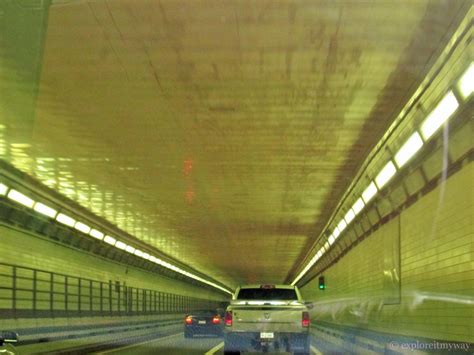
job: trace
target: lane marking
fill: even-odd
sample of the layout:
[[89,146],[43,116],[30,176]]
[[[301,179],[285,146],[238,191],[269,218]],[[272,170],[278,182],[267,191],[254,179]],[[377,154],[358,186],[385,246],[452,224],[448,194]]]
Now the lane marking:
[[154,342],[165,340],[176,337],[182,335],[182,332],[179,333],[163,337],[156,339],[146,341],[141,343],[137,343],[118,348],[93,353],[98,355],[103,354],[107,354],[132,348],[140,346]]
[[311,345],[310,347],[312,352],[317,355],[322,355],[322,351],[321,353],[315,346]]
[[224,342],[222,342],[220,343],[205,353],[204,355],[212,355],[223,347],[224,347]]

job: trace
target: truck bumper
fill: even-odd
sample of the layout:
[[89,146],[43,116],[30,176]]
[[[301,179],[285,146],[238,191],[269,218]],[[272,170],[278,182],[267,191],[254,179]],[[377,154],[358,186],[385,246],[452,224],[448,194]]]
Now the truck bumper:
[[260,332],[226,332],[224,335],[224,351],[242,351],[255,350],[257,351],[273,349],[281,349],[292,352],[298,351],[299,352],[309,352],[310,344],[310,337],[308,332],[298,333],[286,333],[282,332],[278,333],[274,333],[274,339],[260,339]]

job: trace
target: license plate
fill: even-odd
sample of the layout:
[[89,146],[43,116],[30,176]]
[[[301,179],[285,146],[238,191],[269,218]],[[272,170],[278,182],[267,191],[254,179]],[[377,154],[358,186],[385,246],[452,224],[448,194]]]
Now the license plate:
[[199,323],[197,324],[206,324],[206,321],[202,320],[197,322]]
[[263,339],[273,339],[274,337],[274,333],[272,332],[261,332],[260,334],[260,338]]

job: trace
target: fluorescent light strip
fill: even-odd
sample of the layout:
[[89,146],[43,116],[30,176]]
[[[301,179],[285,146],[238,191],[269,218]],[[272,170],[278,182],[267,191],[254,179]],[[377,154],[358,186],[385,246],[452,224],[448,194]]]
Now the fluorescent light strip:
[[[232,295],[232,292],[212,282],[184,270],[158,258],[119,241],[108,235],[104,237],[104,233],[94,229],[81,222],[77,222],[71,217],[62,213],[57,214],[57,211],[46,205],[35,201],[15,190],[10,190],[7,197],[12,200],[31,208],[34,206],[35,211],[52,218],[54,218],[60,223],[73,228],[86,234],[88,234],[94,238],[101,240],[122,250],[124,250],[137,256],[161,265],[169,269],[206,284]],[[0,182],[0,195],[4,195],[8,192],[8,187]]]
[[348,224],[355,218],[355,214],[353,210],[351,209],[349,209],[346,214],[344,218],[345,222]]
[[18,203],[27,207],[32,208],[35,202],[35,201],[23,194],[13,189],[11,190],[10,190],[7,196],[10,199]]
[[347,224],[344,219],[341,219],[338,225],[337,224],[337,228],[342,234],[343,230],[347,227]]
[[[35,203],[35,201],[15,190],[10,190],[10,191],[7,197],[12,200],[22,204],[30,208],[34,206],[34,210],[52,218],[56,217],[56,221],[63,224],[76,229],[95,238],[103,241],[120,249],[124,250],[137,256],[161,265],[169,269],[182,274],[211,286],[232,295],[232,292],[214,283],[179,268],[171,264],[126,244],[108,235],[104,239],[104,234],[96,229],[92,229],[82,222],[77,222],[71,217],[62,213],[57,214],[57,211],[39,202]],[[0,193],[6,194],[8,189],[5,184],[0,184]]]
[[459,106],[458,102],[452,91],[449,91],[439,103],[434,110],[430,113],[421,126],[421,132],[425,140],[429,139],[445,122],[449,119]]
[[474,90],[474,63],[471,63],[471,64],[468,68],[464,73],[458,82],[458,88],[461,94],[464,99],[468,98],[472,93]]
[[[294,286],[322,256],[336,240],[344,229],[346,228],[348,223],[355,217],[356,213],[351,209],[347,213],[345,218],[341,220],[334,230],[332,234],[328,237],[328,241],[323,245],[306,266],[294,280],[294,281],[290,284]],[[354,205],[358,213],[363,209],[364,203],[360,197]],[[375,192],[377,191],[375,186],[372,181],[371,185],[375,188]],[[372,196],[376,194],[374,192]]]
[[392,161],[389,161],[382,169],[378,175],[376,176],[375,181],[377,185],[378,188],[380,189],[387,184],[388,181],[395,175],[396,171],[397,171],[395,166]]
[[418,133],[419,132],[414,132],[407,140],[395,155],[395,161],[398,167],[400,168],[404,165],[420,150],[423,145],[423,141]]
[[362,198],[358,198],[358,199],[354,204],[352,207],[353,212],[354,210],[355,215],[358,215],[362,210],[365,206],[364,202],[363,202]]
[[91,228],[85,224],[81,222],[76,222],[75,226],[73,227],[77,230],[82,232],[86,234],[90,234],[89,233],[91,229]]
[[56,216],[56,220],[61,223],[67,226],[72,227],[74,226],[75,222],[76,221],[72,218],[62,213],[60,213]]
[[117,241],[115,244],[115,247],[121,250],[125,250],[127,246],[127,244],[125,244],[125,243],[121,241]]
[[[294,280],[294,281],[290,284],[294,286],[308,271],[324,253],[325,251],[325,246],[322,246],[316,254],[306,266]],[[330,243],[326,243],[327,248],[329,248]]]
[[115,244],[117,240],[114,238],[108,235],[107,234],[103,240],[105,240],[103,241],[111,245],[115,245]]
[[323,255],[325,250],[324,247],[321,247],[311,261],[300,273],[297,278],[293,281],[292,285],[296,284],[308,271]]
[[[361,198],[357,200],[329,237],[326,243],[311,260],[308,264],[293,281],[291,285],[295,285],[315,263],[329,246],[333,244],[342,231],[355,217],[376,194],[378,190],[377,186],[380,190],[398,171],[392,161],[389,161],[380,172],[375,179],[376,185],[372,181],[364,191]],[[449,91],[438,104],[421,125],[421,132],[424,139],[427,140],[452,116],[459,106],[459,103],[452,91]],[[396,154],[394,158],[396,163],[399,168],[403,167],[423,146],[423,141],[419,133],[415,132],[406,141]],[[472,63],[459,80],[457,86],[462,97],[466,99],[474,92],[474,63]]]
[[57,211],[50,207],[46,205],[39,202],[37,202],[34,206],[34,210],[46,216],[54,219],[57,213]]
[[143,256],[143,252],[142,251],[137,249],[136,251],[135,249],[134,255],[139,256],[137,257],[141,257]]
[[155,263],[159,264],[157,265],[165,266],[164,264],[166,263],[162,260],[158,258],[157,257]]
[[362,194],[362,197],[366,205],[374,196],[375,196],[378,190],[374,182],[372,180],[371,182]]
[[329,244],[331,245],[335,242],[335,238],[334,235],[331,234],[328,239]]
[[311,265],[309,264],[308,264],[295,279],[291,284],[293,286],[301,279],[304,274],[306,274],[306,272],[310,269]]
[[91,236],[97,239],[102,240],[104,237],[104,233],[101,232],[95,229],[92,229],[89,234]]
[[204,279],[198,276],[188,272],[154,256],[150,256],[149,254],[145,253],[140,257],[142,257],[162,266],[191,278],[209,285],[220,290],[232,295],[232,292],[214,283]]
[[125,248],[125,250],[126,252],[134,254],[133,253],[135,252],[135,248],[129,245]]

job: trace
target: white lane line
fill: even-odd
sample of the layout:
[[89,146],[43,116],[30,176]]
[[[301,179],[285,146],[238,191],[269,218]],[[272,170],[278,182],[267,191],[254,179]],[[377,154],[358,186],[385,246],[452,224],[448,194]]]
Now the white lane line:
[[312,352],[317,355],[322,355],[322,354],[315,346],[311,345],[310,347]]
[[99,355],[103,354],[107,354],[132,348],[137,347],[154,342],[162,341],[182,335],[182,331],[181,333],[179,333],[163,337],[156,339],[146,341],[141,343],[137,343],[122,347],[109,350],[107,350],[95,353],[93,353]]
[[224,346],[224,342],[222,342],[220,343],[205,353],[205,355],[212,355],[219,350]]

